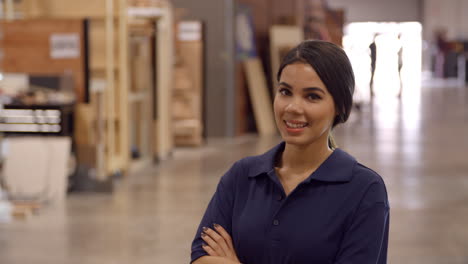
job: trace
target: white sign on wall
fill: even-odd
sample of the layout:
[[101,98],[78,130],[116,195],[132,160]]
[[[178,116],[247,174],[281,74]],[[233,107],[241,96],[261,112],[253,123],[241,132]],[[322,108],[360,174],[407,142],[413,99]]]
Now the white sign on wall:
[[163,8],[153,7],[129,7],[127,11],[128,16],[133,17],[146,17],[150,18],[155,17],[159,17],[163,15],[164,14],[164,10]]
[[80,55],[80,37],[78,33],[67,33],[65,34],[52,34],[50,38],[50,54],[51,58],[56,59],[65,59],[78,58]]
[[200,41],[202,38],[202,26],[201,22],[195,21],[183,21],[178,24],[179,33],[178,36],[180,41]]

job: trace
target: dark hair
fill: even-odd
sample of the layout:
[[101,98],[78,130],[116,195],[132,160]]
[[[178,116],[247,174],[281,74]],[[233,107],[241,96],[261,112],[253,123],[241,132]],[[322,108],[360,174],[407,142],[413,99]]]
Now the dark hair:
[[354,75],[351,64],[346,54],[341,48],[334,44],[329,42],[316,40],[308,40],[302,42],[296,47],[289,51],[284,57],[277,74],[277,79],[279,83],[282,72],[286,66],[296,63],[302,63],[309,64],[315,70],[333,98],[338,113],[333,123],[333,127],[340,123],[346,122],[350,114],[352,107],[352,99],[355,86],[355,82]]

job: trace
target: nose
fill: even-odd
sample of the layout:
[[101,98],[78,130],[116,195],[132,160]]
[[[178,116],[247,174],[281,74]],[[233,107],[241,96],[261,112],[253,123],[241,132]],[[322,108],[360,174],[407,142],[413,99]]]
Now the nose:
[[304,113],[303,112],[303,110],[301,104],[295,100],[293,101],[292,101],[286,106],[285,111],[289,113],[300,114]]

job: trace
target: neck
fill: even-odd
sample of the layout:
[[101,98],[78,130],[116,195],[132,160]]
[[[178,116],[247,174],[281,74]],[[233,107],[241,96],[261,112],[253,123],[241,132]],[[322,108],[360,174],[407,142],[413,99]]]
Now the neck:
[[311,172],[316,170],[331,154],[333,151],[329,147],[327,141],[325,144],[322,142],[316,142],[310,145],[304,146],[293,145],[286,143],[285,148],[280,160],[279,167],[283,169],[286,169],[292,172],[297,173]]

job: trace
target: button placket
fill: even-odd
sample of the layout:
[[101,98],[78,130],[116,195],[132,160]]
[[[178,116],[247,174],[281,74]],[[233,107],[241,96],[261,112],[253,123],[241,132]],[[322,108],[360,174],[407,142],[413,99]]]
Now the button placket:
[[280,224],[279,218],[278,218],[280,213],[282,209],[285,205],[286,200],[284,195],[281,190],[276,196],[276,200],[278,201],[279,205],[273,217],[272,224],[273,227],[279,226]]

